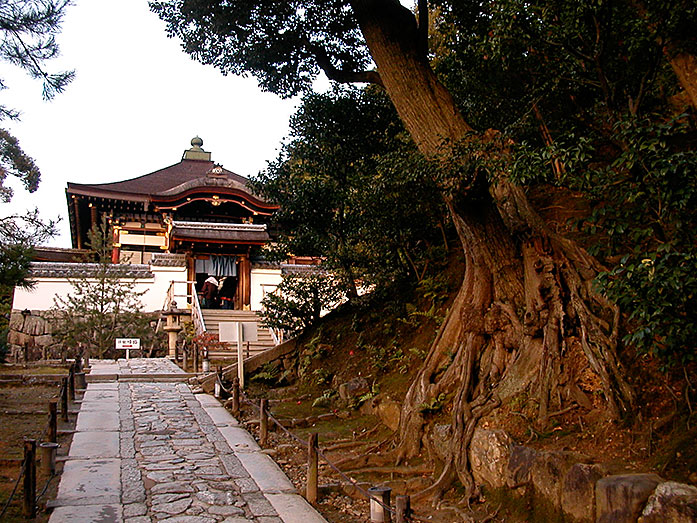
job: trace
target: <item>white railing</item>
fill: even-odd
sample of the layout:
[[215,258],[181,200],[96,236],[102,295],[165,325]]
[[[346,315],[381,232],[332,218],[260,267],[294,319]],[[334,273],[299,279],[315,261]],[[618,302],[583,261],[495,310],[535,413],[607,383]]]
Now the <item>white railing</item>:
[[192,308],[192,320],[195,329],[196,335],[200,335],[206,332],[206,327],[197,293],[193,291]]
[[[182,304],[177,303],[177,309],[183,309],[191,308],[192,316],[197,335],[205,331],[205,326],[203,319],[197,294],[195,290],[196,281],[176,281],[171,281],[166,294],[164,303],[162,308],[162,312],[168,311],[176,298],[185,298],[185,302]],[[176,286],[186,285],[186,294],[175,294]],[[161,314],[156,327],[156,333],[160,329],[162,318]]]
[[272,328],[274,327],[270,327],[268,328],[275,345],[278,345],[284,342],[284,332],[282,329]]

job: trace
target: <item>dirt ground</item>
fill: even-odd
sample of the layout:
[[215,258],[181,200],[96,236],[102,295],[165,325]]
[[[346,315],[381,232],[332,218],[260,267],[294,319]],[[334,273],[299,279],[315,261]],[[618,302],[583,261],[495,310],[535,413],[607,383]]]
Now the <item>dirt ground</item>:
[[[370,505],[365,492],[370,486],[388,486],[392,488],[391,505],[395,506],[395,496],[420,490],[430,483],[430,467],[411,462],[408,467],[345,466],[346,460],[369,454],[378,455],[391,449],[394,443],[392,432],[373,415],[354,411],[342,410],[335,416],[288,429],[292,436],[277,427],[269,420],[269,439],[264,449],[283,469],[301,494],[305,493],[307,469],[307,447],[297,440],[307,441],[312,432],[319,434],[319,450],[364,491],[340,486],[349,484],[349,480],[341,476],[320,456],[318,466],[320,493],[316,507],[329,523],[370,523]],[[483,500],[464,510],[458,505],[459,493],[453,491],[435,507],[428,502],[410,501],[415,521],[427,521],[435,523],[451,523],[461,521],[504,521],[508,523],[523,522],[516,515]],[[312,399],[304,395],[270,401],[269,411],[286,426],[290,420],[326,414],[329,410],[311,406]],[[240,418],[250,432],[258,439],[259,433],[258,410],[245,402]],[[253,384],[247,390],[248,398],[267,397],[267,388]]]
[[[41,458],[38,444],[45,440],[48,423],[48,403],[50,399],[58,397],[60,386],[60,377],[67,374],[66,369],[53,367],[29,367],[2,365],[0,369],[0,412],[1,416],[0,431],[0,512],[4,508],[16,484],[16,491],[2,521],[27,521],[22,512],[23,494],[23,479],[17,482],[22,466],[24,439],[33,439],[37,440],[37,459]],[[52,478],[42,473],[40,463],[37,462],[37,474],[36,491],[37,497],[42,494],[37,503],[38,507],[37,516],[33,521],[43,522],[48,520],[49,515],[45,510],[46,501],[55,498],[62,464],[60,457],[66,455],[70,444],[71,435],[64,432],[73,428],[75,416],[67,423],[62,422],[60,411],[58,417],[58,442],[60,446],[58,452],[57,475]]]

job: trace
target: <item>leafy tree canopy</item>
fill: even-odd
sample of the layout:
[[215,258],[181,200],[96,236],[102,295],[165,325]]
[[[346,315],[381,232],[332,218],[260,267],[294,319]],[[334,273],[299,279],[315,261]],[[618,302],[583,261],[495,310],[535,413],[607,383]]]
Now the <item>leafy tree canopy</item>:
[[[600,289],[629,313],[630,325],[625,340],[641,350],[659,355],[667,365],[692,360],[697,356],[691,339],[697,327],[697,312],[692,305],[697,286],[693,278],[697,254],[694,227],[697,204],[697,133],[694,110],[688,103],[675,76],[672,59],[680,53],[696,53],[697,41],[692,28],[697,21],[697,5],[677,0],[672,2],[646,2],[629,7],[623,2],[577,2],[525,4],[517,1],[458,5],[441,2],[440,23],[434,36],[435,66],[469,118],[478,128],[496,127],[512,152],[505,166],[506,175],[526,186],[552,185],[582,195],[590,205],[590,213],[576,224],[588,235],[590,251],[609,267],[597,280]],[[501,163],[492,162],[486,167],[490,174],[499,171]]]
[[[73,71],[50,73],[44,67],[45,62],[58,55],[59,49],[54,37],[59,31],[64,12],[70,0],[5,0],[0,3],[0,60],[24,70],[33,78],[41,81],[43,85],[43,96],[47,101],[62,91],[75,75]],[[55,221],[44,222],[39,218],[37,210],[22,216],[8,216],[0,219],[0,267],[2,274],[0,285],[10,287],[18,284],[27,285],[26,277],[31,256],[31,246],[40,243],[55,233]],[[12,189],[5,184],[9,176],[19,179],[27,191],[32,192],[37,190],[41,174],[33,159],[23,151],[17,139],[4,129],[0,129],[0,201],[9,202],[13,195]],[[19,119],[19,111],[0,104],[0,119]],[[7,85],[0,77],[0,90],[6,89]]]
[[56,297],[54,307],[58,321],[54,337],[66,347],[81,347],[90,351],[92,356],[104,357],[107,352],[114,347],[115,339],[121,337],[140,337],[142,347],[152,342],[153,330],[149,324],[149,320],[142,312],[140,298],[144,293],[135,290],[135,281],[124,276],[120,270],[123,266],[111,264],[112,244],[109,225],[105,218],[88,233],[90,253],[89,264],[84,266],[85,274],[70,281],[74,291],[65,297]]
[[243,74],[252,72],[263,88],[286,97],[310,90],[313,81],[322,69],[330,79],[342,81],[360,81],[375,80],[377,76],[364,70],[370,65],[370,58],[348,0],[309,0],[287,2],[238,0],[222,2],[211,2],[195,0],[150,1],[151,9],[167,22],[169,35],[181,38],[186,52],[201,63],[214,65],[224,73]]
[[[617,0],[601,2],[524,2],[517,0],[466,2],[439,0],[418,3],[423,14],[430,7],[432,24],[416,24],[416,17],[398,8],[398,2],[317,1],[275,2],[171,0],[151,2],[151,7],[168,25],[169,34],[181,38],[187,53],[226,72],[255,74],[263,87],[286,97],[308,89],[321,69],[333,80],[386,83],[372,67],[363,36],[366,29],[384,31],[371,40],[395,67],[391,75],[411,59],[424,27],[431,27],[431,63],[472,129],[496,129],[500,140],[496,155],[490,151],[492,134],[466,138],[463,151],[453,148],[455,169],[445,171],[443,185],[464,198],[479,181],[484,188],[502,176],[524,186],[552,185],[581,194],[591,204],[591,216],[579,223],[596,241],[595,253],[609,268],[597,281],[607,296],[631,308],[634,323],[626,340],[678,362],[694,358],[694,350],[677,332],[692,332],[694,313],[688,306],[664,307],[651,297],[652,281],[627,268],[649,268],[643,260],[651,260],[654,277],[661,266],[664,281],[676,282],[660,292],[669,294],[664,303],[682,303],[697,292],[690,279],[679,276],[691,272],[696,241],[687,224],[694,223],[695,107],[688,94],[697,92],[696,79],[688,74],[697,64],[697,6],[691,0],[651,0],[630,4]],[[398,90],[407,79],[390,78],[392,101],[401,105],[401,120],[432,120],[434,115],[411,116],[407,93]],[[402,56],[389,47],[389,40],[400,43]],[[387,21],[388,12],[400,18]],[[477,177],[488,173],[486,182]]]
[[318,271],[305,274],[294,274],[286,275],[273,293],[266,294],[262,301],[263,309],[262,317],[264,326],[282,330],[290,337],[296,335],[317,321],[320,317],[322,312],[336,307],[345,298],[341,287],[334,277],[328,273]]
[[257,190],[281,206],[274,218],[282,231],[275,250],[283,258],[289,253],[324,257],[325,266],[335,271],[346,284],[350,295],[355,296],[356,281],[360,280],[364,285],[387,283],[406,278],[416,281],[422,277],[435,248],[443,245],[445,212],[435,183],[423,174],[424,164],[405,132],[388,99],[381,92],[371,89],[342,88],[323,94],[306,94],[298,111],[291,119],[291,136],[277,159],[255,181]]

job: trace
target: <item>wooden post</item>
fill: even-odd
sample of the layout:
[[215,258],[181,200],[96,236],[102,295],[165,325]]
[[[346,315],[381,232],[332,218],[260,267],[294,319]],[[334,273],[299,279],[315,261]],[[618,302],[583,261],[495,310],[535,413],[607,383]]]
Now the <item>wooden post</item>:
[[48,401],[48,422],[47,441],[53,443],[57,443],[57,402],[54,398]]
[[68,420],[68,403],[69,405],[68,396],[68,383],[69,381],[67,377],[63,378],[62,377],[61,398],[61,408],[62,420],[66,423]]
[[182,365],[184,372],[188,372],[189,361],[188,354],[188,348],[183,348],[182,351]]
[[240,402],[239,400],[240,396],[239,379],[234,377],[232,387],[232,404],[231,408],[233,416],[238,416],[240,409]]
[[23,509],[23,513],[26,518],[34,518],[36,515],[36,440],[30,439],[24,439],[24,481],[23,486],[24,490]]
[[214,389],[214,396],[218,399],[224,399],[226,395],[224,390],[222,386],[223,374],[222,367],[217,365],[216,372],[216,381]]
[[316,503],[318,499],[318,456],[317,451],[318,437],[318,433],[312,433],[309,435],[308,446],[308,467],[307,474],[306,497],[307,501],[312,504]]
[[237,364],[238,376],[239,384],[240,388],[244,389],[245,382],[244,381],[244,368],[243,345],[243,322],[237,322]]
[[42,473],[46,476],[54,475],[56,470],[56,453],[59,446],[58,443],[44,442],[39,444],[39,447],[41,454],[40,460]]
[[260,399],[260,446],[265,447],[267,443],[268,437],[268,427],[267,404],[267,399]]
[[198,374],[199,370],[199,351],[197,347],[194,347],[193,354],[193,372]]
[[69,371],[68,382],[69,399],[70,403],[75,401],[75,364],[71,364]]
[[380,523],[391,523],[391,515],[388,509],[390,505],[390,500],[391,488],[384,486],[377,486],[375,487],[371,487],[367,490],[371,496],[370,505],[370,510],[371,522]]
[[408,519],[411,515],[410,500],[410,496],[397,496],[395,500],[396,506],[396,519],[395,523],[408,523]]

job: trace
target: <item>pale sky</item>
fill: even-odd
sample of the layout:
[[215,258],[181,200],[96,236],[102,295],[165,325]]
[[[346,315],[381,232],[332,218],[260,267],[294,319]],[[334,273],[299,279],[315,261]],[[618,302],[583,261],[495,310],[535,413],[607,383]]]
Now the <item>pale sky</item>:
[[46,64],[46,70],[76,69],[76,79],[50,103],[41,99],[41,84],[3,63],[0,73],[10,89],[0,92],[0,99],[4,105],[21,110],[21,122],[0,122],[18,138],[25,152],[34,158],[43,174],[39,190],[32,195],[17,187],[12,204],[0,204],[2,216],[22,209],[38,207],[45,218],[62,217],[59,235],[47,244],[70,248],[65,189],[67,182],[102,183],[129,179],[177,163],[195,135],[203,139],[203,149],[212,152],[212,160],[241,175],[253,176],[274,158],[288,130],[288,120],[298,100],[282,100],[275,95],[261,92],[253,78],[225,77],[214,68],[196,63],[180,50],[179,40],[166,38],[163,23],[148,10],[147,0],[74,0],[74,5],[68,8],[58,40],[61,47],[61,57]]

